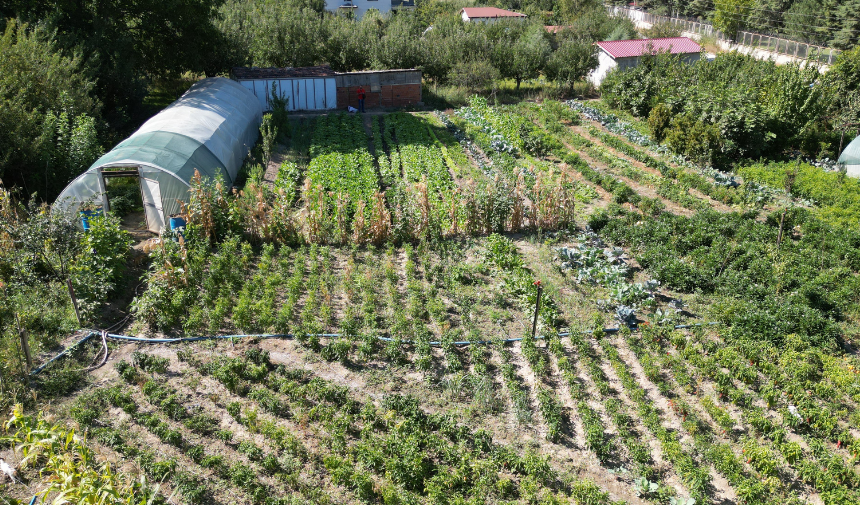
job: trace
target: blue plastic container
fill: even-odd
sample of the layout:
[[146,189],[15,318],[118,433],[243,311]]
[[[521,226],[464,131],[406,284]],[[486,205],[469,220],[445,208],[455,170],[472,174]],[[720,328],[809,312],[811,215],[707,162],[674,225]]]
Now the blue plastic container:
[[183,231],[186,225],[186,221],[182,217],[178,217],[170,216],[170,227],[171,231],[175,231],[179,228],[183,229],[179,231]]
[[89,223],[89,218],[93,218],[103,213],[100,207],[93,210],[84,210],[80,211],[81,220],[84,231],[89,231],[90,228]]

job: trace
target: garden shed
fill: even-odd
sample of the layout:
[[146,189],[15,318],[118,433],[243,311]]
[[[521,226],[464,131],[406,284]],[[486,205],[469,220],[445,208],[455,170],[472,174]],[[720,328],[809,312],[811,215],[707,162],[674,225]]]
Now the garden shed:
[[839,158],[838,162],[845,165],[847,175],[860,178],[860,136],[858,136],[844,149]]
[[106,190],[105,177],[138,177],[147,226],[150,231],[158,233],[164,228],[166,217],[180,212],[180,202],[187,201],[190,182],[196,171],[205,177],[213,178],[220,175],[228,186],[232,185],[247,155],[257,139],[263,111],[259,101],[250,91],[231,79],[215,77],[198,81],[176,101],[146,122],[128,138],[100,158],[85,172],[72,181],[59,196],[54,206],[76,210],[86,203],[93,203],[106,211],[111,208]]

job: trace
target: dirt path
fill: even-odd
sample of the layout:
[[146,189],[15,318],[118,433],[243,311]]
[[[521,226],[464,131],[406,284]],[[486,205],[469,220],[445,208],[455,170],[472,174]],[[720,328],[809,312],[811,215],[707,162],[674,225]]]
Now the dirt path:
[[266,165],[266,170],[263,178],[264,182],[271,186],[273,186],[275,182],[281,165],[287,158],[286,154],[288,147],[281,143],[277,143],[271,158]]

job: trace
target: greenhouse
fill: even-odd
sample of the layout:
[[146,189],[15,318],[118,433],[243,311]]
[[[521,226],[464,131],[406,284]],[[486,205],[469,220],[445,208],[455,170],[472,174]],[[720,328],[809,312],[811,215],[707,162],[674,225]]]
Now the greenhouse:
[[845,165],[846,169],[846,175],[860,178],[860,136],[858,136],[846,147],[839,157],[838,162]]
[[197,170],[203,177],[214,178],[220,175],[228,186],[232,185],[249,151],[256,141],[262,116],[262,108],[256,97],[248,90],[233,80],[215,77],[198,81],[181,97],[141,126],[134,134],[97,160],[89,169],[71,182],[60,195],[55,204],[61,208],[75,210],[87,208],[106,211],[111,209],[105,179],[115,177],[138,177],[147,229],[159,234],[165,226],[166,217],[180,213],[180,202],[187,201],[190,182]]

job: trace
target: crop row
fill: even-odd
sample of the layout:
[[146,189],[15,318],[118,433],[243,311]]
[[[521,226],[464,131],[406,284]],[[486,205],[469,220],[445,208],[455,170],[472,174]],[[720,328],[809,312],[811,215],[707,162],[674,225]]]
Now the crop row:
[[613,202],[620,204],[629,202],[637,207],[645,214],[658,215],[664,211],[665,206],[659,198],[651,198],[642,196],[625,183],[608,174],[605,174],[590,166],[576,153],[569,153],[564,156],[563,160],[568,166],[581,174],[587,180],[599,186],[608,192],[613,194]]
[[[781,396],[773,397],[767,393],[773,389],[767,383],[758,388],[771,410],[775,411],[776,404],[784,398],[788,408],[779,409],[779,417],[771,417],[764,408],[754,406],[750,397],[755,395],[735,386],[735,382],[751,385],[758,382],[758,378],[735,379],[721,370],[726,364],[725,359],[719,359],[723,349],[734,349],[730,345],[703,357],[695,355],[705,350],[696,345],[688,345],[678,339],[680,355],[686,357],[684,361],[676,360],[675,368],[693,366],[697,373],[713,381],[719,397],[725,401],[730,401],[741,407],[741,418],[753,431],[771,442],[773,446],[795,470],[800,478],[822,492],[832,494],[833,503],[840,503],[834,498],[840,493],[850,496],[841,486],[856,488],[860,482],[860,478],[853,472],[840,455],[825,446],[830,430],[822,430],[823,426],[835,426],[803,416],[809,414],[809,410],[796,408],[792,403],[800,403],[808,396],[805,392],[796,400]],[[719,413],[718,405],[711,405],[710,409],[721,426],[727,425],[729,420]],[[801,433],[810,452],[796,442],[788,440],[788,433]],[[774,467],[773,458],[765,453],[759,456],[758,466]],[[667,356],[661,360],[666,361],[672,359]],[[840,440],[835,447],[843,446]],[[741,368],[751,368],[742,364]]]
[[627,143],[615,136],[599,130],[593,126],[588,128],[590,134],[600,139],[605,145],[609,146],[659,172],[665,177],[676,180],[683,185],[694,188],[716,200],[728,204],[737,205],[745,203],[744,195],[731,185],[731,180],[727,178],[723,179],[709,180],[700,174],[672,166]]
[[[261,401],[266,397],[283,398],[280,402],[288,402],[290,412],[307,411],[309,422],[322,423],[330,439],[331,452],[324,459],[335,480],[354,489],[361,499],[394,499],[398,494],[404,499],[420,495],[439,500],[446,492],[449,499],[455,496],[527,496],[532,493],[548,495],[551,489],[566,492],[555,480],[554,473],[545,460],[529,454],[521,458],[505,447],[492,444],[487,434],[481,431],[472,432],[444,415],[429,415],[420,410],[413,398],[393,396],[384,399],[382,408],[350,398],[348,390],[316,378],[310,380],[301,373],[272,365],[265,354],[258,353],[250,359],[225,358],[209,363],[200,363],[192,355],[185,355],[195,368],[220,380],[231,390],[254,399],[276,416],[284,415],[282,407],[271,408],[274,400]],[[368,473],[388,483],[379,488],[366,479]],[[498,474],[504,467],[517,476],[517,481]]]
[[[709,427],[693,413],[692,409],[681,399],[675,398],[672,406],[688,417],[685,427],[695,427],[695,431],[691,431],[701,452],[735,485],[739,494],[749,502],[764,500],[768,495],[784,494],[792,482],[785,482],[783,489],[779,484],[780,477],[785,479],[786,472],[780,468],[780,461],[775,455],[781,453],[786,463],[792,467],[799,479],[809,484],[821,493],[825,503],[851,503],[855,498],[853,492],[847,489],[858,484],[857,476],[835,455],[830,454],[819,444],[807,439],[811,447],[817,447],[812,453],[807,453],[799,444],[788,439],[789,427],[779,427],[757,407],[753,406],[744,392],[736,388],[731,382],[704,372],[704,376],[714,380],[717,391],[727,399],[732,398],[740,404],[742,420],[767,441],[764,445],[749,436],[739,440],[746,462],[756,473],[751,476],[746,474],[741,463],[728,444],[715,442]],[[674,340],[688,360],[676,359],[662,347],[662,339],[650,339],[652,350],[640,342],[632,343],[641,358],[655,366],[671,370],[673,375],[698,361],[691,355],[704,356],[703,350],[691,345],[689,350],[680,336]],[[733,427],[734,422],[727,413],[698,390],[703,407],[728,436],[737,440]],[[673,387],[656,367],[649,375],[654,381],[663,383],[661,389],[671,390]]]

